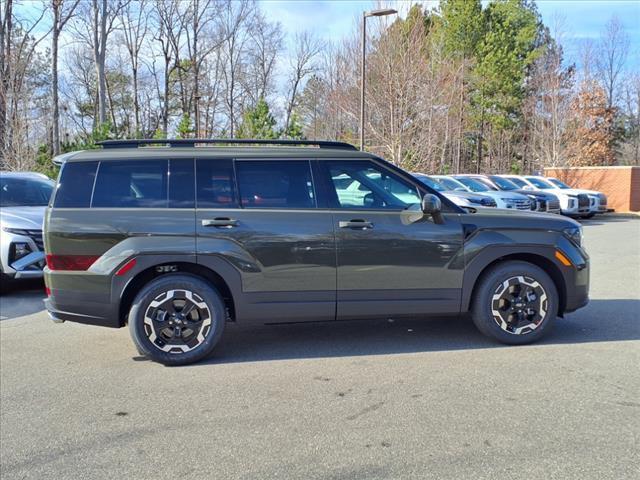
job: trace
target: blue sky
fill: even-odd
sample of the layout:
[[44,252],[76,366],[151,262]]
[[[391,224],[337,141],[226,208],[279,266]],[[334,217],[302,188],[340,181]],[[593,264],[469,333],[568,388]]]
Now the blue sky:
[[[590,39],[596,41],[606,22],[614,15],[622,21],[630,40],[629,68],[638,68],[640,64],[640,0],[537,0],[537,5],[545,23],[550,27],[557,16],[563,18],[565,57],[568,62],[577,62],[580,44]],[[312,30],[322,39],[335,41],[352,33],[364,10],[368,10],[381,6],[391,6],[403,14],[413,2],[400,0],[383,2],[343,0],[261,0],[261,7],[269,19],[281,21],[285,32],[290,33],[290,39],[295,31]],[[432,8],[437,5],[438,1],[423,1],[424,6]]]

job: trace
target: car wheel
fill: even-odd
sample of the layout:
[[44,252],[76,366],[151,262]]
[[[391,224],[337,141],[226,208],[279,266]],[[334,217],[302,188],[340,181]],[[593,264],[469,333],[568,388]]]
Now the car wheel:
[[132,305],[129,315],[129,326],[132,338],[139,352],[155,361],[167,365],[184,365],[196,362],[210,355],[222,335],[225,324],[225,310],[223,301],[220,295],[211,285],[197,277],[188,275],[174,274],[163,276],[149,283],[139,292]]
[[490,268],[478,281],[478,287],[472,303],[472,319],[477,328],[484,334],[506,344],[526,344],[538,340],[550,330],[556,318],[558,310],[558,294],[554,283],[547,273],[535,265],[520,261],[508,261]]

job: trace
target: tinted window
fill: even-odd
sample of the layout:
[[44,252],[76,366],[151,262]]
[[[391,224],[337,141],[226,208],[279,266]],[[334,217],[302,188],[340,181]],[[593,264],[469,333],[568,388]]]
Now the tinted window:
[[238,179],[238,185],[242,206],[248,208],[315,208],[315,200],[309,161],[239,161],[235,163]]
[[237,207],[237,197],[235,191],[235,185],[233,168],[233,164],[231,160],[206,159],[199,159],[196,161],[197,169],[197,202],[198,208],[232,208]]
[[436,191],[441,192],[445,191],[444,187],[435,180],[425,175],[421,175],[417,174],[419,175],[414,175],[417,179],[427,186],[431,188]]
[[395,174],[368,161],[327,161],[331,184],[335,190],[338,206],[344,208],[391,208],[395,209],[404,208],[412,204],[420,203],[421,199],[416,187]]
[[54,202],[54,207],[61,208],[89,208],[91,201],[91,196],[94,184],[95,176],[98,162],[85,162],[71,163],[67,162],[63,166],[56,191]]
[[194,170],[194,161],[191,159],[171,159],[169,162],[169,206],[173,208],[194,208],[194,193],[195,189]]
[[515,184],[520,187],[523,187],[528,186],[527,183],[520,179],[515,177],[509,177],[508,179]]
[[484,184],[474,179],[466,177],[455,177],[455,179],[464,185],[473,192],[485,192],[490,190],[490,188]]
[[29,178],[21,178],[6,176],[0,176],[0,207],[25,206],[47,206],[53,189],[51,182],[43,179]]
[[121,207],[138,208],[166,208],[168,203],[167,198],[168,187],[167,160],[151,160],[147,161],[114,161],[100,162],[92,203],[92,207],[106,207],[117,208]]
[[536,187],[542,189],[551,189],[555,188],[554,186],[540,179],[533,177],[526,177],[526,179]]
[[505,191],[514,190],[518,189],[519,187],[511,181],[501,177],[497,176],[490,176],[491,179],[500,189]]

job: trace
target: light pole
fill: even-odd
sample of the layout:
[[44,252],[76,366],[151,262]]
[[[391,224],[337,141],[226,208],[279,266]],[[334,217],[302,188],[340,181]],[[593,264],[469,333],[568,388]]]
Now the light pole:
[[397,13],[397,11],[393,9],[381,9],[377,10],[373,10],[368,12],[363,12],[362,29],[362,45],[361,68],[361,88],[360,123],[360,150],[364,150],[364,136],[365,114],[365,73],[366,51],[366,21],[367,17],[376,17],[385,16]]

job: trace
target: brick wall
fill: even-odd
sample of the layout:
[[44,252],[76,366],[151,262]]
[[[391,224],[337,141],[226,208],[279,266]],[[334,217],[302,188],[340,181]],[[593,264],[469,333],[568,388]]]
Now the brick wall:
[[555,177],[575,188],[600,191],[606,194],[608,198],[608,208],[613,209],[617,212],[640,212],[640,166],[615,166],[613,167],[582,167],[560,168],[545,168],[545,176]]

